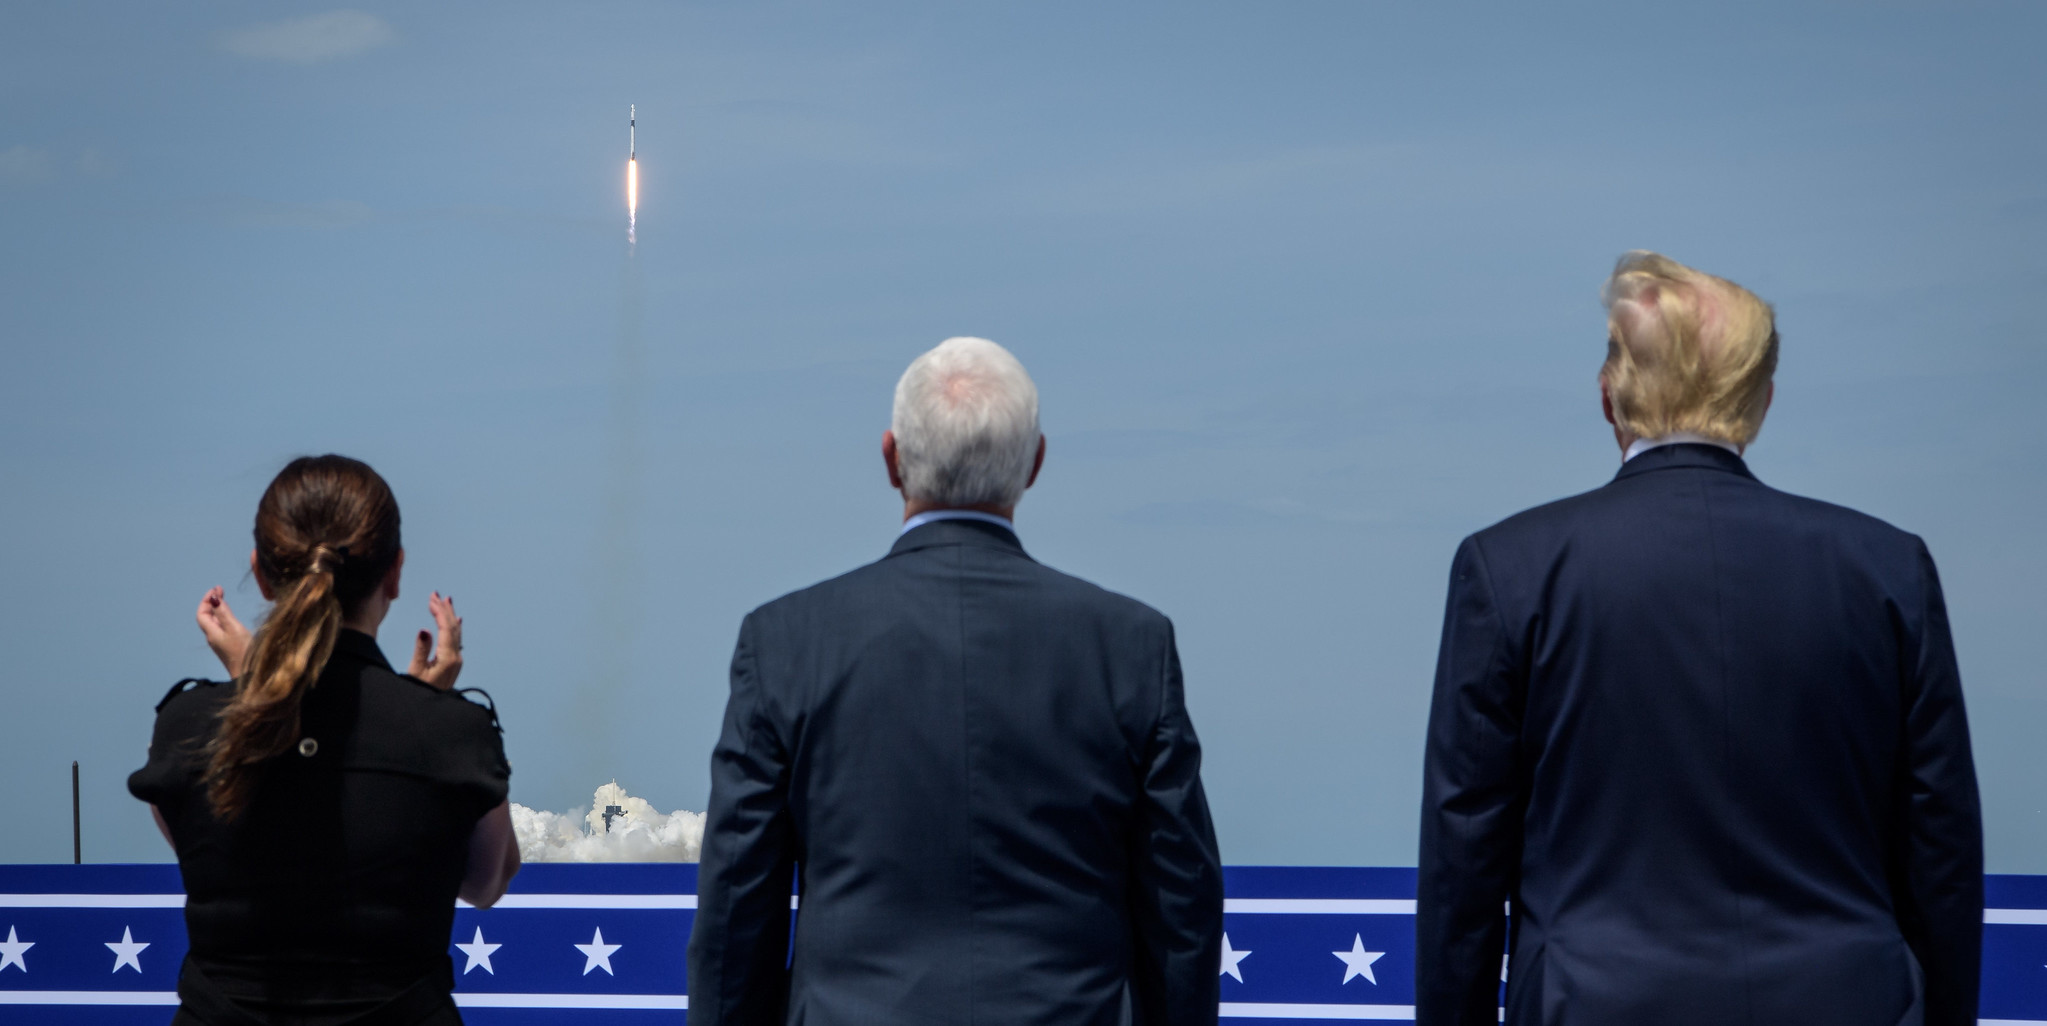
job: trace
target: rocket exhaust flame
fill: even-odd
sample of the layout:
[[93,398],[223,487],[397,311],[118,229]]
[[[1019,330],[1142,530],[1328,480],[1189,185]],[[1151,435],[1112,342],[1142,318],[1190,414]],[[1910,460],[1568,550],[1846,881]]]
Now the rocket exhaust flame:
[[636,142],[636,105],[629,105],[629,155],[626,180],[629,217],[629,228],[628,235],[629,243],[636,241],[637,181]]

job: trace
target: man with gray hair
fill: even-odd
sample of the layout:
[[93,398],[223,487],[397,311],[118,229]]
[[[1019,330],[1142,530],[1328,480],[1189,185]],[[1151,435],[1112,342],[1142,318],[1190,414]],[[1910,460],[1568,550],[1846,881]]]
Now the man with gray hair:
[[[1221,866],[1199,775],[1200,749],[1185,707],[1172,625],[1154,609],[1035,563],[1021,548],[1013,510],[1044,462],[1036,389],[1021,364],[998,344],[956,337],[914,360],[896,387],[892,427],[881,440],[889,481],[903,496],[903,526],[887,558],[755,609],[740,627],[722,736],[715,750],[696,917],[687,957],[692,1026],[798,1022],[814,1026],[966,1023],[1177,1026],[1216,1022],[1222,931]],[[791,933],[791,874],[799,881],[801,909]]]
[[1417,922],[1417,1026],[1497,1024],[1503,948],[1510,946],[1503,1021],[1510,1026],[1776,1026],[1965,1026],[1975,1023],[1983,900],[1981,820],[1960,682],[1938,575],[1921,539],[1853,510],[1779,492],[1759,482],[1742,459],[1770,407],[1779,342],[1771,308],[1742,287],[1650,252],[1623,256],[1605,288],[1608,333],[1599,389],[1623,465],[1604,487],[1521,513],[1464,540],[1453,563],[1426,747]]

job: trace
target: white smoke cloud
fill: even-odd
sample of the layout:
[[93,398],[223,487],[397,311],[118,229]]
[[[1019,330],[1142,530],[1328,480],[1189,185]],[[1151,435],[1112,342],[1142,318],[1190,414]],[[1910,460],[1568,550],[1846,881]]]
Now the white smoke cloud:
[[372,220],[378,213],[365,202],[346,200],[333,200],[313,202],[281,202],[252,199],[236,199],[211,205],[210,209],[216,211],[230,223],[241,226],[266,228],[339,229],[346,228]]
[[[615,780],[596,790],[591,808],[562,813],[531,809],[513,802],[511,813],[522,862],[695,862],[699,860],[706,815],[682,810],[662,815],[646,800],[628,795]],[[621,809],[606,823],[604,815],[607,806]]]
[[51,177],[55,164],[51,154],[45,149],[23,145],[17,145],[0,150],[0,181],[30,182],[41,181]]
[[84,177],[104,179],[114,177],[118,171],[117,164],[98,148],[89,147],[74,151],[25,145],[0,147],[0,183],[42,183],[69,176],[73,171]]
[[356,10],[338,10],[226,32],[220,39],[221,48],[237,55],[254,59],[309,64],[353,56],[392,41],[396,36],[389,25],[376,15]]
[[88,147],[79,153],[75,163],[79,172],[88,177],[104,179],[115,177],[118,172],[118,164],[97,148]]

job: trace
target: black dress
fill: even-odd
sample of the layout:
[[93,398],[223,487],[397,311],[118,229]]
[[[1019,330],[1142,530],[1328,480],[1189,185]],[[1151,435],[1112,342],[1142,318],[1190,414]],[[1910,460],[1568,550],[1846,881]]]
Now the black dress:
[[301,745],[264,766],[242,819],[227,825],[214,818],[204,795],[202,749],[216,730],[218,713],[234,693],[231,683],[182,682],[159,706],[148,764],[129,778],[130,793],[158,807],[171,831],[187,895],[185,915],[191,948],[178,986],[183,1006],[173,1023],[400,1026],[461,1022],[448,995],[454,982],[448,953],[455,898],[466,869],[468,841],[478,820],[507,796],[509,771],[494,710],[393,672],[371,636],[343,629],[328,664],[303,701]]

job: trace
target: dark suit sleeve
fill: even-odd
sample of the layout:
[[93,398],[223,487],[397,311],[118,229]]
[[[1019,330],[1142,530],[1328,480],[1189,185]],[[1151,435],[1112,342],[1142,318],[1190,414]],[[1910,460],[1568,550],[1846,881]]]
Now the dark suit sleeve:
[[789,988],[790,904],[794,849],[788,806],[788,752],[770,716],[758,673],[754,617],[749,616],[742,626],[731,669],[731,689],[721,737],[713,753],[711,794],[699,870],[699,903],[688,948],[688,987],[691,1023],[734,1026],[783,1023]]
[[1134,1026],[1175,1026],[1217,1022],[1221,949],[1223,890],[1218,848],[1200,777],[1200,746],[1184,703],[1182,674],[1170,625],[1164,638],[1159,714],[1139,767],[1142,788],[1136,822],[1132,888],[1135,953],[1131,987]]
[[1964,1026],[1976,1023],[1983,910],[1983,853],[1978,792],[1956,658],[1938,575],[1924,544],[1918,546],[1923,594],[1916,625],[1908,620],[1906,646],[1904,779],[1900,799],[1903,806],[1903,879],[1897,882],[1900,925],[1924,971],[1926,1026]]
[[1503,905],[1512,892],[1520,860],[1523,795],[1516,760],[1525,699],[1525,675],[1514,656],[1479,543],[1473,537],[1462,543],[1453,563],[1426,744],[1417,913],[1416,1026],[1490,1026],[1500,1021],[1498,1000],[1505,935]]

